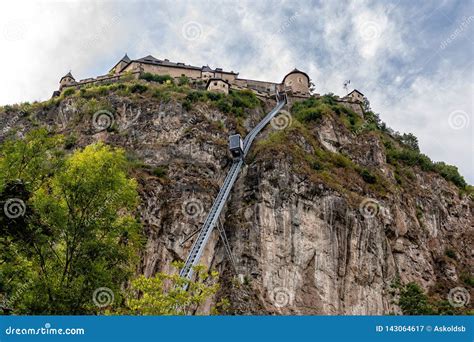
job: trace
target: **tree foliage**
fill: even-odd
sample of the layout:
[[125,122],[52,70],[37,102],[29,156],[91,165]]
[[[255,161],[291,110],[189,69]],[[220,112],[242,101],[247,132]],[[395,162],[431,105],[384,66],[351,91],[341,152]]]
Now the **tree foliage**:
[[[92,292],[99,287],[109,287],[117,293],[121,285],[134,271],[140,243],[139,224],[132,214],[138,203],[137,185],[135,180],[127,177],[127,166],[124,152],[99,143],[93,144],[66,157],[60,152],[63,139],[59,136],[50,136],[44,129],[30,132],[24,139],[7,141],[2,147],[0,161],[0,199],[3,203],[13,195],[21,193],[21,199],[25,205],[24,214],[16,218],[7,217],[4,211],[0,218],[3,229],[0,241],[2,249],[0,255],[0,291],[12,298],[24,284],[28,283],[28,290],[9,304],[15,313],[44,314],[61,314],[90,313],[98,310],[92,303]],[[22,189],[13,193],[12,188]],[[11,268],[15,264],[19,271]]]
[[[126,303],[126,309],[119,312],[136,315],[183,315],[193,313],[194,310],[217,292],[219,286],[217,282],[218,276],[218,272],[206,272],[204,266],[198,266],[193,269],[197,279],[195,281],[182,277],[177,273],[170,274],[164,273],[158,273],[153,277],[148,278],[142,275],[132,281]],[[178,269],[184,266],[176,262],[174,266]]]
[[433,311],[428,303],[428,298],[424,292],[418,284],[412,282],[407,284],[401,289],[400,294],[399,305],[402,310],[403,314],[408,315],[426,315],[434,313]]

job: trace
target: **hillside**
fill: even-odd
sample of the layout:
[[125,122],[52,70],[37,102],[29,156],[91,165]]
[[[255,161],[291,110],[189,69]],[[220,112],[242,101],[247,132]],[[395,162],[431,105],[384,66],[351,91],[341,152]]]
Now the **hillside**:
[[[434,162],[419,152],[415,136],[396,133],[387,128],[373,112],[358,113],[339,104],[332,95],[303,100],[292,99],[285,112],[258,136],[227,205],[223,225],[229,239],[239,276],[235,275],[216,230],[201,262],[219,270],[221,288],[212,301],[198,311],[208,313],[210,305],[226,298],[230,304],[223,314],[399,314],[411,308],[402,303],[420,288],[426,295],[430,313],[460,314],[472,312],[472,306],[455,308],[446,303],[451,289],[463,288],[473,296],[473,193],[455,167]],[[227,146],[228,135],[237,132],[244,137],[275,104],[275,100],[258,98],[249,91],[232,92],[226,95],[194,90],[185,85],[161,84],[154,82],[135,81],[66,91],[59,97],[40,103],[5,106],[0,109],[1,141],[11,137],[22,138],[28,132],[40,127],[65,136],[64,151],[70,153],[98,141],[125,149],[131,175],[138,182],[139,204],[137,212],[146,242],[140,253],[140,266],[137,272],[149,276],[162,272],[172,272],[172,261],[185,259],[193,240],[190,235],[200,227],[232,162]]]

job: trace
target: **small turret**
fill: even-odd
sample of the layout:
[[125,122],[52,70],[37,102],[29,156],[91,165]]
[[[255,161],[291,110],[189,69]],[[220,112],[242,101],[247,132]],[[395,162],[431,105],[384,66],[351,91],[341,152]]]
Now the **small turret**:
[[116,75],[120,73],[124,67],[130,63],[131,61],[131,60],[126,53],[123,58],[118,62],[117,63],[117,64],[108,72]]
[[67,74],[60,79],[60,87],[59,89],[60,91],[65,87],[74,85],[76,82],[71,72],[68,72]]

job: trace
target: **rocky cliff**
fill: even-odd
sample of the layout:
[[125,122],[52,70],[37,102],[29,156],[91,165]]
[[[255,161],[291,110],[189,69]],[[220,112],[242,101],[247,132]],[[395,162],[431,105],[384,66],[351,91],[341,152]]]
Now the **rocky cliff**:
[[[283,114],[258,136],[234,189],[221,221],[228,236],[236,263],[237,275],[215,230],[201,262],[219,270],[221,287],[214,301],[228,298],[231,304],[225,312],[231,314],[376,314],[402,313],[398,304],[401,285],[412,282],[419,284],[433,300],[445,300],[459,290],[464,309],[473,308],[467,299],[472,293],[473,199],[466,187],[454,184],[451,178],[439,168],[427,167],[421,162],[414,162],[399,151],[419,154],[389,130],[380,129],[380,123],[368,114],[345,108],[330,97],[308,100],[303,104],[294,98]],[[19,136],[39,125],[66,136],[66,148],[72,150],[98,140],[125,148],[133,165],[133,174],[140,184],[141,203],[139,211],[147,242],[142,254],[141,272],[148,276],[160,271],[171,271],[171,261],[185,259],[195,237],[232,162],[227,146],[227,136],[235,131],[244,135],[276,104],[272,99],[256,99],[248,94],[229,98],[197,92],[184,87],[137,83],[88,88],[47,102],[3,107],[0,112],[2,139],[11,134]]]

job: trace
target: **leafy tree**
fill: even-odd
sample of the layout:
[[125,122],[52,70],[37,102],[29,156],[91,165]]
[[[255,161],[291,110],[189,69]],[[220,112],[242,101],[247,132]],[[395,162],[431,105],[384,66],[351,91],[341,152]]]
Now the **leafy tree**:
[[49,134],[46,129],[42,128],[31,132],[23,139],[19,140],[10,139],[5,141],[1,147],[0,162],[0,193],[9,182],[15,180],[22,180],[29,191],[33,191],[39,187],[48,177],[52,173],[59,169],[62,165],[64,161],[62,147],[64,139],[59,135],[53,136]]
[[[25,190],[24,202],[26,207],[25,214],[15,219],[1,217],[9,229],[1,236],[0,271],[3,276],[0,280],[1,290],[13,295],[18,292],[19,285],[24,284],[26,279],[30,279],[28,289],[15,303],[13,312],[35,314],[61,314],[92,313],[98,309],[92,303],[92,294],[98,287],[108,287],[118,294],[120,286],[134,271],[140,243],[139,225],[132,214],[138,203],[137,186],[136,181],[127,177],[127,165],[123,150],[109,147],[101,143],[90,145],[66,158],[57,151],[61,137],[49,136],[45,130],[31,132],[24,140],[9,141],[3,145],[0,161],[0,170],[7,170],[0,181],[1,199],[5,197],[13,181],[18,182]],[[20,264],[22,272],[14,273],[11,269],[12,264]],[[13,164],[22,166],[15,172],[11,170]]]
[[411,149],[416,151],[419,152],[419,146],[417,137],[414,134],[410,133],[406,134],[404,133],[401,137],[401,142],[405,145]]
[[[175,274],[158,273],[154,277],[148,278],[142,275],[134,280],[132,280],[128,298],[126,302],[128,308],[118,312],[122,313],[144,315],[183,315],[191,313],[201,304],[217,292],[219,285],[217,284],[218,276],[218,272],[205,272],[204,266],[198,266],[193,269],[197,279],[193,281]],[[184,266],[178,263],[173,264],[178,269]]]
[[399,305],[402,310],[403,314],[408,315],[426,315],[433,314],[433,310],[428,303],[428,297],[417,283],[412,282],[407,284],[401,289],[400,294]]

